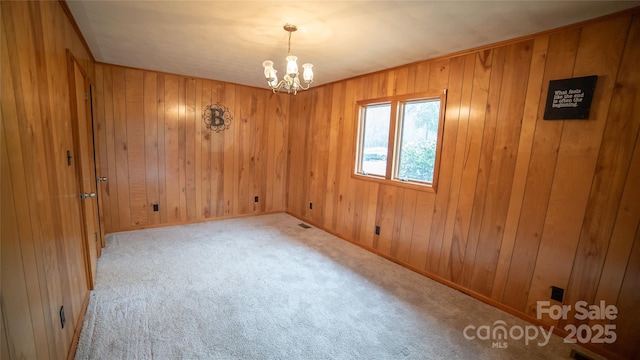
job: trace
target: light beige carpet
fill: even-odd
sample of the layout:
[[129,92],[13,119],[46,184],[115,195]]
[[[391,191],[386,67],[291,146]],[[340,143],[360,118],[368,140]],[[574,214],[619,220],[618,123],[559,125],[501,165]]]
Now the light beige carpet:
[[[110,234],[106,240],[107,245],[98,263],[96,289],[92,291],[75,359],[568,359],[571,347],[554,334],[544,347],[536,344],[544,341],[542,336],[527,345],[524,339],[500,341],[507,348],[492,348],[492,340],[466,339],[463,333],[466,326],[492,326],[502,320],[508,329],[529,324],[472,298],[397,265],[316,228],[305,229],[299,226],[300,220],[285,214],[275,214],[255,217]],[[467,335],[476,335],[477,331],[468,331]]]

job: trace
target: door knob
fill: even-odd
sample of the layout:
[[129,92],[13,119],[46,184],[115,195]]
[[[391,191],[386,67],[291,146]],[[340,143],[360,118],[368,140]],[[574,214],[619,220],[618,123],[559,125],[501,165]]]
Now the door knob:
[[97,182],[104,182],[108,181],[108,178],[106,177],[98,177],[96,178]]
[[80,195],[80,198],[83,200],[87,198],[95,198],[96,196],[96,194],[92,192],[90,193],[84,193]]

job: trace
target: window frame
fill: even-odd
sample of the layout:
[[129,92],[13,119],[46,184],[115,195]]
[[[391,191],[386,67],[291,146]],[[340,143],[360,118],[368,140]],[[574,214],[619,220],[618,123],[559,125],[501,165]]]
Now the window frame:
[[[357,127],[354,153],[355,155],[352,174],[352,178],[392,185],[423,191],[436,192],[437,188],[441,158],[445,119],[447,90],[431,91],[412,94],[392,96],[356,101],[355,117],[357,122]],[[400,156],[400,146],[402,139],[401,118],[404,104],[411,102],[439,100],[440,106],[433,174],[433,182],[428,182],[409,179],[405,180],[397,178]],[[382,104],[390,104],[389,133],[387,152],[387,161],[385,174],[382,176],[374,174],[366,174],[361,172],[363,160],[364,133],[366,120],[364,115],[368,106],[384,105]]]

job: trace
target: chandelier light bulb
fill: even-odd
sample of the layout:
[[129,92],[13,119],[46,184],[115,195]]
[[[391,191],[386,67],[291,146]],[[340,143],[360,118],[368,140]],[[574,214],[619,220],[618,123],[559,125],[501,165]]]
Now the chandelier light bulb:
[[287,64],[286,71],[289,76],[294,77],[298,74],[297,57],[293,55],[288,55],[286,58]]
[[313,81],[313,71],[312,69],[313,65],[309,63],[305,63],[304,65],[303,63],[303,77],[305,82],[309,83]]
[[269,60],[267,60],[263,62],[264,72],[265,77],[268,81],[270,79],[271,71],[274,70],[273,67],[273,61]]

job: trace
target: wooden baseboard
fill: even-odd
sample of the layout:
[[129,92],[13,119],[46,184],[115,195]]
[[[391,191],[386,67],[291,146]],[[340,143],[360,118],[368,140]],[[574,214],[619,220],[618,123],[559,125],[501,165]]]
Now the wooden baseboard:
[[90,297],[90,291],[88,291],[83,302],[82,306],[81,311],[75,325],[74,333],[67,357],[67,360],[72,360],[74,359],[83,325],[85,315],[87,310]]
[[[401,266],[431,279],[459,291],[476,299],[537,326],[541,326],[547,330],[551,329],[550,325],[521,311],[512,308],[491,298],[464,287],[451,281],[430,273],[382,253],[371,247],[350,240],[314,222],[287,211],[286,213],[302,221],[310,224],[339,238],[393,262]],[[576,344],[582,347],[610,359],[624,359],[624,358],[601,347],[588,343],[584,344]],[[564,338],[569,334],[564,329],[554,326],[553,333]]]
[[243,218],[264,215],[274,214],[281,213],[285,213],[285,210],[275,210],[273,211],[259,212],[253,213],[233,215],[218,217],[214,217],[195,220],[191,221],[187,221],[168,223],[157,224],[126,227],[113,230],[112,228],[105,232],[105,234],[110,233],[147,229],[158,228],[173,226],[196,224],[200,223],[209,222],[232,219],[239,218]]

